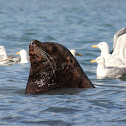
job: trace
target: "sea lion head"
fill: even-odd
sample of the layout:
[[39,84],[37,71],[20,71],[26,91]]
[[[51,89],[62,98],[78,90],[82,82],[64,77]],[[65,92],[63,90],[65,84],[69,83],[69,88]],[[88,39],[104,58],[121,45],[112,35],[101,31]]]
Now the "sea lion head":
[[[77,61],[67,48],[59,44],[52,42],[44,42],[42,43],[37,40],[32,40],[29,46],[29,53],[31,64],[29,79],[27,84],[26,93],[40,93],[53,89],[64,87],[68,88],[69,87],[83,87],[81,84],[81,79],[79,80],[80,82],[79,84],[75,82],[77,81],[76,79],[80,77],[81,78],[80,76],[83,72],[80,67]],[[78,72],[79,70],[80,72],[80,73]]]

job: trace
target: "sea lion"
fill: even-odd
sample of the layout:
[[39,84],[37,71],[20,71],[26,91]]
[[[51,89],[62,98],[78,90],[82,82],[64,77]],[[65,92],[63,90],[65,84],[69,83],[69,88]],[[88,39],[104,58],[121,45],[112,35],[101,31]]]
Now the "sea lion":
[[29,72],[29,77],[25,93],[28,94],[39,94],[44,92],[47,91],[58,88],[93,88],[94,86],[83,71],[76,59],[70,52],[67,48],[59,44],[52,42],[45,42],[41,43],[40,41],[36,40],[32,40],[30,44],[29,45],[29,54],[31,63],[30,74]]

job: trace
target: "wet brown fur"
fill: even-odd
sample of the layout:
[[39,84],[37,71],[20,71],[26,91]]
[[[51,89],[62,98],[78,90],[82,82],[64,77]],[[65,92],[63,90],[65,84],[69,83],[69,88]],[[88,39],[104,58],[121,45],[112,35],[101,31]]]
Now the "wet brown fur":
[[29,46],[29,53],[31,64],[30,72],[25,94],[31,94],[40,93],[54,89],[59,88],[93,88],[94,86],[83,71],[76,59],[69,51],[67,48],[59,44],[51,42],[46,42],[42,43],[36,40],[32,40]]

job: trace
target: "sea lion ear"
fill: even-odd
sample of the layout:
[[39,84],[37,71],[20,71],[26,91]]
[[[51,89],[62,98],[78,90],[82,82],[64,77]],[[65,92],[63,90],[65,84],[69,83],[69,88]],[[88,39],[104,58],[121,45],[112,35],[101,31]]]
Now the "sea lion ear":
[[72,64],[73,61],[71,59],[69,55],[67,58],[66,56],[66,60],[68,64]]
[[66,57],[66,61],[70,62],[68,61],[70,61],[70,57],[68,57],[70,56]]

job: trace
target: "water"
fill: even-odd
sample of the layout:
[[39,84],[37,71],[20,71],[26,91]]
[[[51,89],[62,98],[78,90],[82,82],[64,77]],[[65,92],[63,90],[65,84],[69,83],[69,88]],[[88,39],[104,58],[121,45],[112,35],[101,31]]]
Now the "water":
[[78,53],[82,54],[82,57],[77,57],[77,59],[83,69],[96,88],[87,90],[83,89],[62,89],[48,92],[42,95],[26,95],[24,94],[29,74],[30,64],[15,64],[11,66],[0,66],[0,125],[13,126],[37,126],[41,125],[46,126],[97,126],[126,126],[126,79],[98,79],[96,76],[96,63],[91,64],[90,61],[100,55],[100,50],[91,48],[92,44],[97,44],[101,41],[107,41],[112,51],[113,37],[116,31],[126,26],[126,18],[125,14],[126,6],[126,0],[107,0],[103,1],[99,0],[62,0],[16,0],[0,0],[0,45],[4,45],[8,55],[15,54],[21,49],[25,49],[28,51],[29,44],[32,39],[36,39],[42,41],[53,41],[64,45],[69,49],[75,49]]

